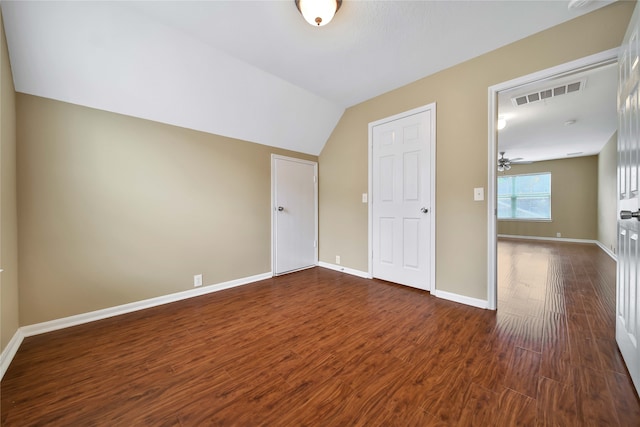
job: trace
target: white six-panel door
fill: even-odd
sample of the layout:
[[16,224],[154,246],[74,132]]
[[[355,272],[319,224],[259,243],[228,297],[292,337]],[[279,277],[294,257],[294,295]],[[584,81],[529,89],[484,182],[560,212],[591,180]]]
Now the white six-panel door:
[[619,54],[619,70],[618,109],[619,120],[618,137],[618,205],[620,216],[618,223],[618,258],[616,320],[616,340],[636,389],[640,394],[640,244],[639,240],[640,226],[639,176],[640,172],[640,47],[639,43],[640,21],[640,7],[636,7]]
[[372,222],[372,276],[381,279],[430,291],[431,241],[431,188],[430,157],[433,132],[433,109],[428,110],[376,124],[371,127],[372,147],[371,159],[372,175],[372,192],[371,196]]
[[317,163],[274,155],[272,155],[272,190],[273,198],[272,202],[273,216],[273,270],[276,275],[313,266],[317,264]]

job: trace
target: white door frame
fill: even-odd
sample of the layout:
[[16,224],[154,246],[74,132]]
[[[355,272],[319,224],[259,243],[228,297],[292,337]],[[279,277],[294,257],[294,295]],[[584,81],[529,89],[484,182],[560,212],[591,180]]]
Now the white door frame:
[[373,214],[372,205],[373,173],[373,129],[375,126],[420,113],[429,111],[432,113],[431,140],[429,149],[430,161],[429,168],[430,172],[430,191],[429,210],[430,214],[428,215],[430,235],[431,235],[429,251],[430,253],[430,258],[428,262],[429,272],[427,290],[431,292],[435,291],[435,274],[436,210],[436,125],[436,102],[423,106],[388,117],[372,122],[368,123],[368,236],[368,278],[372,278],[373,243]]
[[496,310],[497,306],[497,218],[496,179],[497,157],[497,131],[496,127],[498,102],[497,103],[498,92],[515,88],[543,80],[559,77],[565,74],[573,73],[583,68],[587,68],[617,60],[619,48],[615,48],[530,74],[489,87],[488,92],[488,180],[487,191],[488,244],[487,299],[487,309]]
[[275,197],[275,184],[276,180],[275,171],[275,162],[277,159],[297,162],[312,165],[314,168],[315,179],[314,192],[314,202],[315,206],[314,213],[314,235],[315,247],[314,256],[314,265],[318,265],[318,249],[319,245],[318,238],[318,180],[318,163],[316,162],[275,154],[271,153],[271,193],[270,197],[271,201],[271,260],[272,276],[275,276],[276,268],[276,241],[275,237],[276,225],[276,217],[274,214],[277,208]]

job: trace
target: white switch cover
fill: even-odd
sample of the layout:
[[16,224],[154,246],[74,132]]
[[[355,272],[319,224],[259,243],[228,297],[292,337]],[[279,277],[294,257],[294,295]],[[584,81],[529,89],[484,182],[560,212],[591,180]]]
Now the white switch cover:
[[368,201],[368,197],[367,193],[362,193],[362,203],[367,203]]
[[474,188],[474,201],[483,201],[484,199],[484,188],[482,187],[478,187],[480,188]]

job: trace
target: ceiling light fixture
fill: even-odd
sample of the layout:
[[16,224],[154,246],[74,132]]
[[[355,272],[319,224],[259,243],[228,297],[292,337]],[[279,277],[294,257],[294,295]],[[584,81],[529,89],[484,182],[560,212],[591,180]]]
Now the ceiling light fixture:
[[295,0],[295,3],[298,9],[306,21],[313,26],[323,26],[327,24],[331,21],[341,5],[342,0]]
[[571,10],[579,9],[584,7],[593,1],[591,0],[570,0],[568,3],[568,9]]
[[497,121],[497,129],[500,130],[504,129],[505,128],[507,123],[505,118],[501,117],[499,117]]

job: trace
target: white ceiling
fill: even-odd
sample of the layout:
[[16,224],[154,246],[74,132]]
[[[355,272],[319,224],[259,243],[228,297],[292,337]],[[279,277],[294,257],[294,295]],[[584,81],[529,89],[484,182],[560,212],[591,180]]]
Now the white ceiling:
[[[526,162],[585,156],[598,154],[617,129],[617,63],[611,63],[600,67],[538,82],[515,89],[503,91],[498,94],[498,114],[507,120],[507,126],[498,133],[498,151],[503,151],[508,159],[521,159]],[[584,84],[582,90],[518,106],[514,104],[512,100],[521,96],[580,81]]]
[[611,3],[597,0],[582,8],[569,10],[565,0],[511,1],[464,0],[460,1],[370,1],[345,0],[332,23],[316,29],[305,22],[292,0],[224,1],[109,1],[105,2],[1,1],[16,90],[22,92],[249,141],[318,155],[346,108]]

